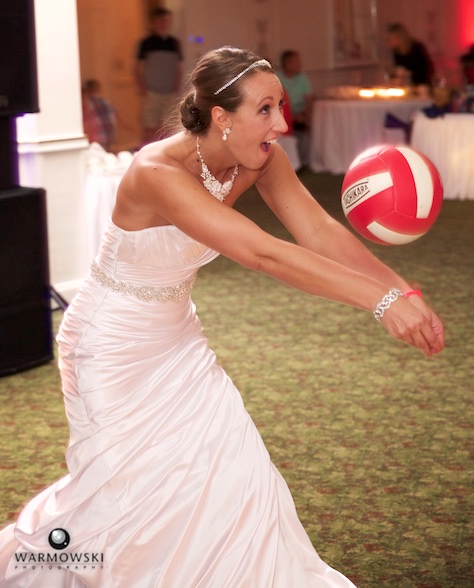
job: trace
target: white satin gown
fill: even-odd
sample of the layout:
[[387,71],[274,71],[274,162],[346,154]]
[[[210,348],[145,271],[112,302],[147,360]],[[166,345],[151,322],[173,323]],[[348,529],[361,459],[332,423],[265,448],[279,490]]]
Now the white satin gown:
[[[172,226],[156,227],[134,232],[124,231],[110,222],[91,272],[65,314],[57,339],[66,411],[70,426],[70,443],[66,454],[69,474],[39,494],[25,506],[16,523],[0,532],[0,585],[17,588],[337,588],[354,586],[350,581],[320,560],[299,520],[288,487],[274,465],[233,383],[219,365],[203,333],[189,292],[198,269],[218,255]],[[63,549],[52,548],[47,539],[55,528],[67,531],[70,543]]]

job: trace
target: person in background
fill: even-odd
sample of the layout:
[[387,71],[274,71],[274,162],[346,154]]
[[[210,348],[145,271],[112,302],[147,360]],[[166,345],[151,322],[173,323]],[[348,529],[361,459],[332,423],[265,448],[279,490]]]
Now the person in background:
[[435,70],[433,62],[424,44],[413,38],[405,26],[399,23],[393,23],[388,26],[388,45],[391,50],[393,61],[395,68],[395,77],[400,78],[404,77],[403,72],[409,73],[409,83],[416,87],[431,86]]
[[459,111],[474,113],[474,43],[466,53],[460,56],[459,61],[461,68],[462,82],[462,86],[460,98]]
[[308,165],[309,161],[310,134],[313,97],[313,92],[311,84],[306,74],[302,72],[301,58],[299,52],[295,50],[286,50],[281,54],[280,61],[280,69],[277,74],[288,96],[291,112],[293,124],[293,133],[297,138],[300,158],[302,166]]
[[281,135],[292,135],[294,131],[293,124],[293,115],[292,115],[290,99],[287,91],[283,88],[283,115],[288,128],[288,130]]
[[84,132],[87,136],[90,143],[96,142],[102,146],[106,151],[110,151],[114,142],[116,134],[117,118],[117,113],[115,107],[109,102],[101,96],[101,86],[99,81],[94,79],[89,79],[84,81],[82,88],[82,104]]
[[461,66],[462,80],[465,85],[474,85],[474,44],[469,47],[469,49],[467,52],[460,56],[459,61]]
[[177,100],[182,77],[182,53],[180,41],[176,38],[170,35],[172,24],[172,12],[165,8],[157,8],[151,12],[151,23],[152,33],[140,41],[138,48],[134,71],[137,85],[144,99],[142,115],[143,135],[143,142],[147,143],[153,140],[164,138],[163,124],[167,116]]

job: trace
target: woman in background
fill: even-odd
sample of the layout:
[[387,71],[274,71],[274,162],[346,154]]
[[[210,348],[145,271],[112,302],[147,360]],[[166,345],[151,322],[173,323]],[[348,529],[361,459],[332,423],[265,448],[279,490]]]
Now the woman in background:
[[408,73],[409,81],[415,88],[431,86],[435,71],[433,62],[424,44],[413,37],[405,26],[399,23],[394,23],[388,26],[388,44],[391,50],[395,69],[395,76],[401,77],[400,72],[401,70]]

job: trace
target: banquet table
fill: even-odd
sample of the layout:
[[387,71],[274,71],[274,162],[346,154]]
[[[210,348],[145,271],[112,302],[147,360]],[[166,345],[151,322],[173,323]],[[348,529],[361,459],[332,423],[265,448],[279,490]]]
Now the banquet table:
[[97,144],[93,142],[90,146],[87,159],[87,170],[85,184],[85,199],[87,230],[88,254],[92,260],[98,252],[103,233],[111,216],[115,201],[117,189],[123,176],[133,157],[130,152],[122,152],[117,155],[108,153]]
[[416,99],[385,99],[332,99],[316,100],[314,104],[312,118],[310,157],[310,166],[313,171],[318,172],[326,171],[335,174],[342,174],[346,172],[353,159],[365,149],[383,143],[403,144],[407,142],[403,129],[393,129],[385,128],[385,118],[388,113],[405,123],[410,122],[415,113],[430,103],[426,100]]
[[411,141],[411,146],[426,155],[433,163],[437,167],[443,183],[445,199],[474,200],[474,114],[464,113],[445,114],[444,116],[430,119],[420,112],[414,119]]
[[298,146],[297,139],[294,135],[283,135],[279,137],[278,141],[287,155],[290,162],[294,170],[299,170],[301,166],[301,162],[298,150]]

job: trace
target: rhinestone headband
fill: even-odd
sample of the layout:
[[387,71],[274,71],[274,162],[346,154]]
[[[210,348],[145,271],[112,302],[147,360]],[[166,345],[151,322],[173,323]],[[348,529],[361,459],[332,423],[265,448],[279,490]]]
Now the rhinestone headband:
[[262,66],[266,66],[271,68],[271,64],[265,59],[261,59],[251,64],[240,73],[214,92],[214,96],[219,94],[226,89],[247,73],[252,69],[256,67]]

